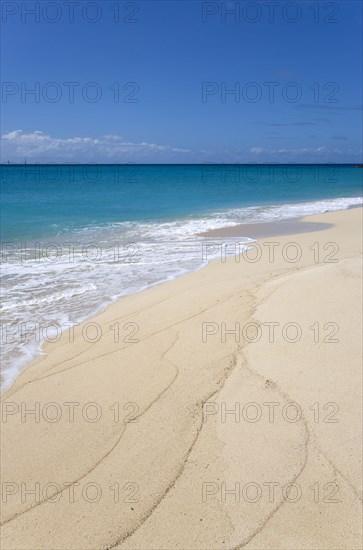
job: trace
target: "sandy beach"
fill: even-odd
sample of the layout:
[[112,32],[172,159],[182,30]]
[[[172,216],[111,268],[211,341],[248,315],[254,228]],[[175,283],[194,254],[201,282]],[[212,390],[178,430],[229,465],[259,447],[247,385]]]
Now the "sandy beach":
[[[2,398],[1,440],[2,518],[1,546],[5,550],[92,550],[118,548],[132,550],[309,549],[360,550],[362,541],[361,498],[362,368],[361,207],[306,217],[306,231],[290,235],[281,229],[262,231],[249,251],[237,256],[220,257],[198,271],[117,301],[97,316],[62,334],[60,341],[44,345],[44,354],[23,371]],[[214,247],[213,236],[200,253],[208,257],[208,246]]]

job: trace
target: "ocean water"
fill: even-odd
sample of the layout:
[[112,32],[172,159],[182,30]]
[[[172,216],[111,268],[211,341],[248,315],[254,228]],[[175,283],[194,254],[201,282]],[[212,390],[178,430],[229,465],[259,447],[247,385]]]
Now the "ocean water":
[[[199,232],[246,222],[269,221],[346,208],[361,203],[363,170],[347,165],[71,165],[0,165],[1,192],[2,358],[2,389],[9,386],[21,368],[39,351],[42,341],[58,338],[62,330],[92,315],[119,297],[200,268],[205,264],[205,246],[211,241],[197,236]],[[249,239],[239,239],[243,246],[248,246]]]

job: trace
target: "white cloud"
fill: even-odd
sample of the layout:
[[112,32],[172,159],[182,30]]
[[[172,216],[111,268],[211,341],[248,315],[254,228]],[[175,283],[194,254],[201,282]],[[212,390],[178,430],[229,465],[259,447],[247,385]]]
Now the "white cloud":
[[362,152],[358,150],[331,148],[322,145],[310,148],[271,148],[260,146],[256,146],[233,151],[229,149],[209,149],[193,150],[146,142],[132,142],[119,135],[109,134],[96,137],[78,137],[58,138],[41,131],[26,132],[22,130],[17,130],[1,135],[1,162],[17,162],[22,163],[25,159],[29,162],[60,163],[67,162],[86,163],[90,162],[103,163],[121,163],[125,162],[148,163],[170,163],[207,162],[224,163],[275,162],[279,163],[300,162],[337,162],[337,158],[342,162],[359,162]]
[[254,147],[250,149],[250,152],[255,155],[267,154],[270,155],[294,155],[292,156],[309,154],[312,155],[317,155],[322,153],[329,154],[333,153],[338,154],[355,153],[352,151],[348,150],[343,151],[339,149],[334,148],[334,149],[323,146],[318,146],[320,147],[310,148],[289,149],[283,148],[277,149],[258,147]]
[[20,129],[1,135],[2,149],[2,160],[21,161],[25,159],[36,162],[41,161],[51,162],[56,161],[114,161],[121,162],[125,160],[145,161],[166,160],[170,157],[180,157],[191,150],[145,142],[138,143],[125,141],[120,135],[107,135],[95,138],[89,137],[79,137],[59,138],[53,137],[41,131],[26,133]]
[[304,163],[341,162],[359,162],[362,154],[362,150],[332,148],[323,145],[316,147],[290,148],[277,148],[253,147],[248,150],[255,162],[299,163],[300,162]]

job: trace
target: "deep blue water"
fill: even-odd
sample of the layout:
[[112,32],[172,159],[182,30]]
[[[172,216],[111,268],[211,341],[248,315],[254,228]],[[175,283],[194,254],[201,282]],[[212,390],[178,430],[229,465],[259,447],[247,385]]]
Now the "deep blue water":
[[216,211],[261,205],[293,203],[340,197],[354,197],[362,195],[362,170],[349,165],[203,165],[4,165],[0,166],[2,194],[2,241],[53,236],[63,231],[127,221],[162,221],[209,215]]

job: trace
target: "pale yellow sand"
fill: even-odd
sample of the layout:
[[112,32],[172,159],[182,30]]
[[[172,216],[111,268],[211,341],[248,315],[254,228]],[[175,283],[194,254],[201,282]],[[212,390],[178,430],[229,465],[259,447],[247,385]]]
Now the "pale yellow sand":
[[[262,258],[256,262],[230,257],[226,262],[215,261],[198,272],[121,300],[93,319],[103,330],[98,343],[87,342],[76,328],[73,343],[66,332],[59,343],[45,345],[46,354],[27,368],[3,397],[2,442],[2,549],[84,549],[118,548],[138,550],[250,548],[259,549],[361,549],[361,541],[361,329],[361,208],[309,217],[309,221],[335,224],[327,230],[296,235],[261,239]],[[291,241],[298,243],[303,257],[291,264],[294,248],[284,246]],[[277,242],[274,261],[269,262],[267,242]],[[267,331],[271,323],[279,323],[271,340]],[[39,410],[39,418],[25,414],[24,408]],[[260,323],[260,340],[250,343],[259,327],[250,323]],[[243,336],[223,333],[239,327]],[[115,343],[115,323],[119,323],[120,339]],[[70,422],[70,403],[74,403],[74,422]],[[203,343],[203,327],[211,332]],[[136,342],[127,341],[134,330]],[[89,339],[96,334],[89,324]],[[38,495],[25,492],[36,488]],[[294,343],[295,333],[302,338]],[[293,422],[296,413],[302,418]]]

